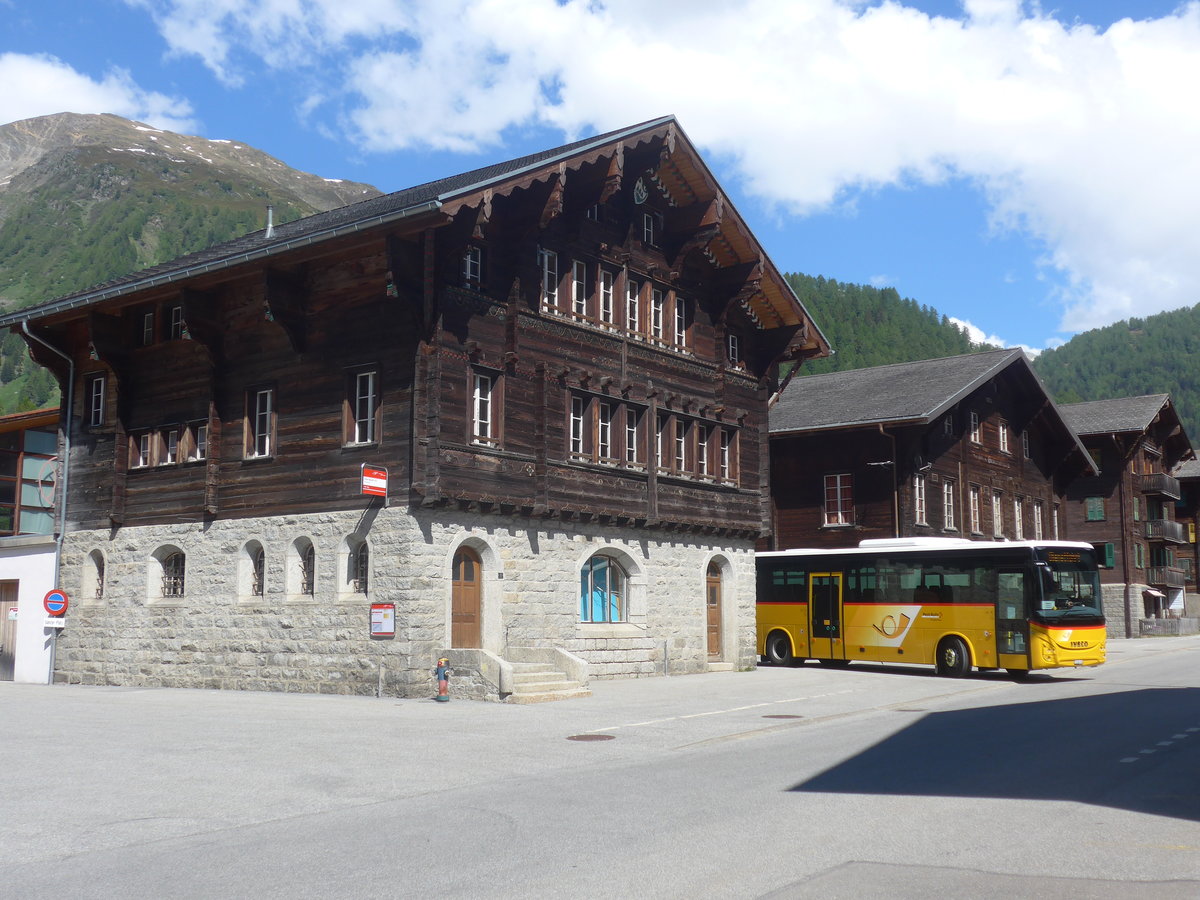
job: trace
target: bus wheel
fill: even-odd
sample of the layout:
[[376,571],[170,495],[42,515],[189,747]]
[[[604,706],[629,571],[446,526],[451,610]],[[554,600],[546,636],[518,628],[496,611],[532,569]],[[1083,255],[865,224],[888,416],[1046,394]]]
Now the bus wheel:
[[947,637],[938,645],[937,654],[937,670],[939,674],[951,677],[962,677],[970,671],[970,661],[966,646],[961,639],[954,637]]
[[791,649],[790,640],[784,632],[772,632],[767,639],[765,649],[765,657],[772,664],[778,666],[791,666],[795,664]]

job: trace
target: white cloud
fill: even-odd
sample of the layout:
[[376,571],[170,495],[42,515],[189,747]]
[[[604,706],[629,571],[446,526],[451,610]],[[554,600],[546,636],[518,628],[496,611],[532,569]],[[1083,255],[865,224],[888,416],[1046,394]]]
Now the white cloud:
[[190,103],[183,100],[140,88],[123,69],[111,69],[100,81],[85,75],[53,56],[4,53],[0,57],[0,83],[18,88],[0,93],[0,122],[11,122],[60,112],[91,113],[112,113],[174,131],[195,130]]
[[968,320],[948,316],[950,322],[966,333],[971,342],[978,345],[983,344],[1007,348],[1020,347],[1032,358],[1038,356],[1043,349],[1048,349],[1053,346],[1058,346],[1064,342],[1060,339],[1055,339],[1049,342],[1047,348],[1036,348],[1023,344],[1015,344],[995,334],[989,334]]
[[893,0],[657,0],[360,0],[126,0],[151,11],[174,51],[197,56],[227,83],[237,83],[258,59],[275,68],[323,74],[325,83],[305,108],[314,117],[338,110],[368,151],[427,148],[469,151],[498,142],[505,128],[529,124],[554,126],[568,138],[673,112],[705,151],[731,163],[745,187],[784,214],[802,215],[852,201],[857,190],[967,178],[986,193],[996,230],[1016,229],[1047,248],[1044,265],[1061,276],[1062,328],[1074,331],[1197,302],[1200,290],[1200,116],[1195,115],[1194,86],[1200,83],[1200,2],[1191,0],[1160,20],[1122,20],[1103,31],[1086,24],[1067,24],[1021,0],[964,0],[961,19],[931,16]]

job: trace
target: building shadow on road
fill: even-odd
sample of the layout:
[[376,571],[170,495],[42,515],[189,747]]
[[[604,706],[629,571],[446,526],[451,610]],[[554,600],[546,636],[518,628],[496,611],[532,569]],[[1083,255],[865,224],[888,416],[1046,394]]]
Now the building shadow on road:
[[[926,714],[910,726],[843,763],[791,788],[795,792],[966,797],[1073,801],[1195,821],[1200,820],[1200,792],[1193,774],[1200,758],[1200,688],[1136,689],[1102,696],[1039,701]],[[911,710],[896,710],[896,715],[913,715]]]

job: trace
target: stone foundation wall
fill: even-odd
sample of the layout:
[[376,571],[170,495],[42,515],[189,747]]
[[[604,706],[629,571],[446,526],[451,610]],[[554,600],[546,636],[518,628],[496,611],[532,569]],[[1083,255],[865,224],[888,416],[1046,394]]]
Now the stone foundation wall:
[[[529,529],[525,519],[375,508],[364,512],[235,520],[71,533],[63,544],[62,583],[74,599],[56,651],[55,679],[69,682],[339,693],[431,697],[433,659],[450,642],[451,562],[458,547],[471,546],[482,559],[482,646],[503,658],[506,646],[559,647],[588,660],[591,678],[662,675],[665,663],[671,674],[706,671],[708,662],[704,573],[713,562],[722,570],[722,661],[745,669],[755,664],[753,545],[598,525]],[[585,560],[599,551],[615,557],[628,574],[628,622],[614,624],[580,623],[579,572]],[[162,558],[178,549],[186,559],[184,595],[163,598]],[[349,581],[349,560],[355,544],[365,538],[371,552],[367,593],[355,593]],[[396,636],[371,638],[369,610],[372,603],[396,604]],[[310,541],[315,549],[315,582],[312,596],[299,593],[299,542]],[[266,552],[263,595],[253,595],[249,549],[257,544]]]

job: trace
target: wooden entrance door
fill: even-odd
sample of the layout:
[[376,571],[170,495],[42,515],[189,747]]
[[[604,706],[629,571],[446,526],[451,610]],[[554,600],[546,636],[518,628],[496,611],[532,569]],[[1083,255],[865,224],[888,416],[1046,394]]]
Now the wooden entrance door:
[[[0,681],[13,681],[14,674],[17,621],[10,618],[10,610],[17,610],[18,588],[19,582],[14,580],[0,581]],[[27,616],[32,611],[26,611]]]
[[481,564],[479,554],[464,546],[455,553],[453,564],[451,646],[455,648],[479,648],[481,644]]
[[711,563],[708,568],[706,575],[706,581],[708,656],[712,658],[720,657],[722,653],[722,634],[721,630],[722,606],[722,588],[720,568],[717,564]]

